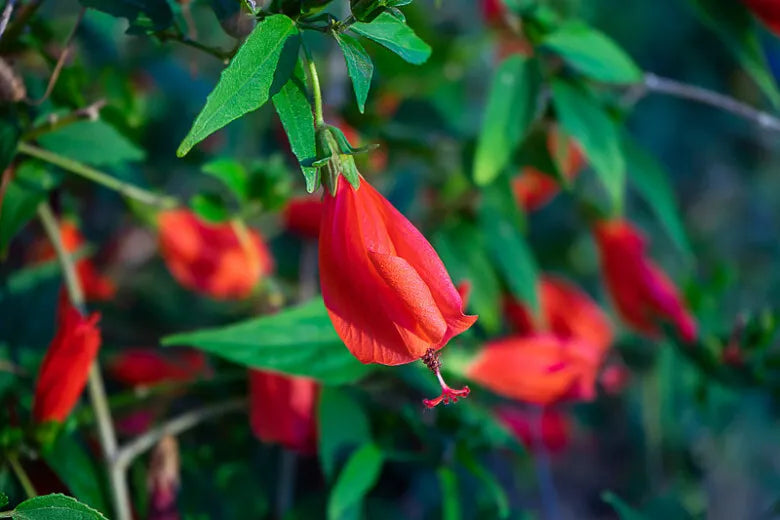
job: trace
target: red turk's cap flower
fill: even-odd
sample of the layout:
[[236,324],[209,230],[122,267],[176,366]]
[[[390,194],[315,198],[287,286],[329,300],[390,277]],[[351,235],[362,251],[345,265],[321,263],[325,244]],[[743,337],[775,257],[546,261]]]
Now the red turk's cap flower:
[[605,352],[610,347],[613,338],[612,329],[608,319],[599,306],[583,291],[566,280],[546,274],[539,279],[539,293],[541,313],[539,323],[535,323],[533,315],[526,306],[508,298],[505,303],[505,312],[510,322],[519,334],[530,334],[536,332],[548,332],[563,339],[576,339],[589,343]]
[[[320,234],[319,249],[320,278],[323,298],[336,331],[352,354],[363,363],[378,363],[386,365],[400,365],[426,357],[433,361],[437,352],[453,337],[469,328],[477,318],[463,314],[463,302],[442,262],[431,245],[414,226],[364,179],[357,190],[340,177],[336,181],[335,197],[326,190],[324,197],[323,223]],[[435,373],[439,365],[428,364]]]
[[212,224],[200,220],[193,212],[186,210],[172,210],[160,213],[158,218],[161,253],[169,270],[177,281],[186,288],[205,294],[217,299],[239,299],[247,297],[263,276],[269,274],[273,268],[273,260],[260,234],[251,230],[244,236],[241,230],[229,223]]
[[314,195],[292,198],[283,213],[284,225],[287,230],[304,238],[311,239],[317,239],[319,235],[320,225],[322,213],[322,202],[321,197]]
[[57,330],[42,363],[36,384],[33,409],[33,415],[36,422],[41,423],[48,421],[64,421],[76,404],[87,382],[90,367],[98,352],[101,341],[100,329],[96,326],[100,316],[95,312],[86,318],[63,297],[58,307]]
[[320,388],[316,382],[308,378],[287,376],[258,370],[250,370],[250,421],[253,432],[262,442],[279,443],[288,448],[307,454],[315,453],[317,436],[316,406]]
[[[512,179],[512,187],[519,204],[528,211],[533,211],[542,207],[552,200],[560,190],[558,183],[551,173],[540,171],[533,167],[524,167],[520,174]],[[547,136],[547,147],[551,156],[558,164],[558,168],[562,175],[569,181],[573,181],[585,165],[584,157],[579,147],[571,138],[567,138],[565,143],[561,143],[561,136],[556,127],[552,127]],[[565,149],[561,155],[558,149],[565,144]]]
[[501,422],[509,428],[529,451],[538,451],[538,442],[535,438],[539,427],[538,423],[541,419],[541,442],[546,451],[553,453],[561,452],[569,443],[571,427],[570,421],[566,415],[552,408],[545,408],[541,410],[530,410],[517,406],[501,406],[496,410],[496,414]]
[[108,365],[108,369],[113,379],[121,383],[131,386],[151,385],[166,381],[179,381],[184,382],[196,379],[207,374],[206,356],[202,352],[191,350],[184,350],[164,355],[155,349],[149,348],[134,348],[125,350],[111,360]]
[[502,396],[538,405],[548,405],[565,400],[592,400],[595,396],[595,384],[597,371],[601,361],[601,352],[590,344],[573,339],[564,340],[548,334],[539,334],[525,337],[510,337],[488,343],[469,367],[468,373],[470,378]]
[[[86,299],[93,301],[106,301],[114,297],[116,290],[114,282],[108,278],[100,274],[90,259],[82,258],[75,263],[75,268]],[[75,223],[69,220],[65,220],[60,223],[61,240],[66,251],[70,253],[75,253],[85,246],[86,242]],[[56,257],[56,253],[48,240],[43,240],[32,248],[28,258],[36,263],[52,260]]]
[[601,258],[602,274],[611,297],[623,320],[637,331],[651,338],[657,338],[660,332],[659,323],[666,320],[675,326],[684,340],[690,342],[695,341],[697,337],[697,323],[687,309],[678,290],[663,271],[647,256],[646,241],[641,232],[625,220],[616,219],[599,222],[595,227],[594,232]]
[[780,1],[776,0],[743,0],[743,2],[771,31],[780,36]]

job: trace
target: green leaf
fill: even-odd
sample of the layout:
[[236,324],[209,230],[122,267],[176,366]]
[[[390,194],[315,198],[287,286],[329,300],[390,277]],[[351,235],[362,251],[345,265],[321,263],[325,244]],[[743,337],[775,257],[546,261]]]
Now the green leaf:
[[452,469],[446,467],[442,467],[437,470],[437,475],[441,489],[442,503],[442,516],[443,520],[459,520],[461,517],[460,498],[458,486],[457,476]]
[[53,132],[41,135],[38,140],[42,147],[59,154],[95,166],[110,166],[129,161],[143,161],[147,154],[109,124],[99,120],[97,121],[81,121],[66,126]]
[[[360,404],[345,391],[335,387],[324,387],[321,392],[319,400],[318,425],[319,429],[319,445],[318,454],[323,472],[328,479],[332,478],[340,455],[344,450],[364,445],[371,440],[371,436],[368,419]],[[346,429],[344,425],[350,425]]]
[[127,18],[130,23],[129,33],[134,34],[145,30],[160,31],[169,27],[173,24],[173,13],[166,0],[79,0],[84,7],[92,8],[113,16]]
[[544,38],[541,46],[556,53],[570,66],[592,79],[603,82],[624,84],[642,81],[642,72],[629,56],[611,39],[602,33],[582,23],[574,22],[565,24]]
[[46,199],[50,190],[54,189],[60,182],[62,176],[58,173],[53,173],[45,169],[41,163],[36,161],[25,161],[17,167],[13,179],[8,185],[0,210],[0,255],[4,255],[11,240],[36,213],[38,204]]
[[93,460],[81,444],[76,439],[73,432],[60,432],[51,450],[44,451],[43,455],[46,462],[79,500],[99,510],[104,510],[108,507],[104,500],[104,494],[107,490],[101,485],[104,481]]
[[494,475],[478,462],[471,452],[463,448],[458,448],[456,452],[456,458],[464,467],[482,483],[490,495],[497,510],[497,514],[499,518],[508,518],[510,512],[508,499],[504,490]]
[[704,23],[710,27],[720,37],[756,83],[775,106],[780,105],[780,94],[768,66],[755,30],[755,22],[750,13],[743,3],[732,0],[689,0]]
[[620,135],[616,124],[593,96],[582,89],[562,80],[554,80],[552,84],[552,96],[558,119],[564,130],[582,146],[585,155],[605,187],[615,208],[621,208],[624,191],[625,177],[625,164],[620,145]]
[[520,230],[518,219],[519,212],[506,178],[502,177],[483,190],[483,198],[479,216],[482,232],[485,237],[488,249],[498,270],[503,276],[512,293],[519,301],[523,302],[536,312],[539,308],[537,289],[538,268],[528,245]]
[[293,74],[278,93],[272,99],[278,115],[288,137],[291,148],[299,162],[305,179],[307,192],[311,193],[318,187],[317,169],[309,164],[317,155],[313,113],[307,95],[303,70],[299,63]]
[[234,159],[226,158],[220,158],[203,165],[202,171],[207,174],[220,180],[241,203],[246,202],[249,196],[249,176],[246,170],[242,164]]
[[350,76],[360,112],[363,113],[365,108],[365,104],[370,86],[373,73],[373,64],[370,57],[358,40],[346,34],[333,33],[343,53],[345,60],[349,76]]
[[196,144],[237,118],[260,107],[271,97],[279,91],[289,78],[297,60],[297,54],[300,41],[294,22],[285,15],[272,15],[256,26],[231,62],[223,72],[216,86],[207,98],[205,106],[198,115],[189,132],[178,148],[177,155],[181,158]]
[[60,494],[49,494],[51,495],[40,496],[29,499],[21,503],[13,512],[11,518],[21,520],[106,520],[106,517],[99,512],[82,503],[70,497]]
[[482,126],[475,155],[474,170],[474,179],[477,184],[486,185],[496,178],[507,165],[514,150],[524,137],[536,115],[541,81],[541,75],[536,61],[520,55],[515,55],[506,59],[497,69],[492,81]]
[[197,194],[190,199],[190,206],[197,215],[207,222],[218,223],[224,222],[230,219],[230,214],[221,196],[216,193],[207,192]]
[[405,23],[389,13],[385,12],[369,23],[358,22],[351,24],[350,29],[382,45],[398,55],[407,62],[418,65],[426,62],[431,53],[431,47],[416,35],[412,29]]
[[619,497],[610,491],[604,491],[601,496],[602,500],[612,506],[615,511],[621,520],[645,520],[645,516],[627,504]]
[[373,444],[366,444],[352,455],[339,475],[338,479],[331,493],[328,504],[328,520],[340,520],[352,509],[359,506],[365,496],[378,481],[384,460],[381,450]]
[[294,375],[310,377],[326,384],[343,384],[357,381],[373,368],[362,364],[355,359],[344,345],[334,330],[321,299],[316,299],[304,304],[275,314],[254,319],[224,327],[168,336],[162,340],[163,345],[188,345],[208,352],[245,366]]
[[687,258],[693,258],[693,252],[679,212],[677,207],[675,193],[668,179],[669,177],[663,166],[653,156],[643,149],[632,139],[627,134],[622,141],[623,152],[627,162],[629,178],[633,186],[654,212],[674,243]]
[[9,501],[9,500],[8,496],[4,493],[0,491],[0,508],[2,508],[8,505]]

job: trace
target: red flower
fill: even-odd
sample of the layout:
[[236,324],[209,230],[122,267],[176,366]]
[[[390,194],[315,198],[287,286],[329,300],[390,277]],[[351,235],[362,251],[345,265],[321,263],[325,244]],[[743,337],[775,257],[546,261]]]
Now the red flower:
[[468,372],[470,378],[502,396],[539,405],[548,405],[564,400],[592,400],[595,395],[595,382],[602,355],[601,350],[587,343],[573,339],[564,340],[546,333],[525,337],[510,337],[488,343],[470,366]]
[[[512,179],[512,186],[519,204],[528,211],[536,210],[547,204],[560,190],[558,183],[551,173],[542,172],[532,167],[524,167],[520,174]],[[567,139],[565,152],[558,162],[558,168],[562,175],[571,182],[576,177],[584,166],[585,162],[580,149],[572,139]],[[547,147],[554,160],[559,157],[558,149],[561,145],[560,140],[560,133],[554,126],[548,134]]]
[[260,234],[251,230],[244,237],[240,229],[228,223],[213,224],[202,221],[193,212],[186,210],[163,211],[158,217],[160,246],[162,255],[169,270],[179,283],[187,288],[210,296],[217,299],[240,299],[248,296],[261,278],[273,270],[273,260]]
[[308,378],[287,376],[256,370],[250,370],[250,421],[253,432],[262,442],[279,443],[288,448],[307,454],[315,453],[317,436],[316,408],[320,385]]
[[94,313],[86,318],[63,297],[58,305],[57,331],[42,362],[36,385],[33,409],[33,415],[36,422],[57,421],[64,421],[76,404],[87,382],[91,365],[97,355],[101,341],[100,331],[97,326],[100,314]]
[[506,10],[503,0],[481,0],[480,7],[483,18],[486,23],[493,25],[499,25],[503,24],[503,20]]
[[540,323],[534,323],[533,315],[525,306],[512,300],[506,300],[505,307],[507,317],[519,333],[524,335],[536,332],[548,332],[562,339],[575,339],[587,342],[604,351],[610,347],[613,338],[611,326],[606,316],[599,306],[584,292],[572,284],[560,278],[547,275],[541,277],[539,282],[540,316]]
[[608,290],[617,309],[625,322],[637,331],[651,338],[657,338],[660,332],[658,324],[663,321],[669,321],[676,327],[684,340],[691,342],[697,338],[697,324],[687,309],[677,289],[664,272],[647,257],[646,240],[640,231],[627,221],[617,219],[599,222],[595,227],[594,232],[601,258],[602,273]]
[[164,355],[154,349],[148,348],[136,348],[125,350],[113,358],[107,367],[113,379],[121,383],[131,386],[151,385],[166,381],[179,381],[184,382],[196,379],[204,375],[207,370],[206,359],[202,352],[191,350],[183,350],[170,355]]
[[743,3],[773,32],[778,35],[780,35],[780,2],[777,0],[743,0]]
[[321,197],[314,195],[310,195],[292,199],[284,210],[283,215],[284,223],[287,230],[304,238],[311,239],[317,239],[319,235],[320,225],[322,213],[322,202]]
[[546,451],[553,453],[562,451],[569,443],[571,423],[566,415],[552,408],[545,408],[541,410],[529,410],[516,406],[502,406],[497,409],[496,413],[500,421],[508,427],[529,451],[537,451],[539,447],[535,438],[539,434],[535,432],[539,427],[538,423],[541,418],[541,441]]
[[[363,363],[378,363],[386,365],[400,365],[424,358],[434,372],[438,372],[437,352],[453,337],[469,328],[477,318],[463,314],[463,303],[436,251],[416,228],[364,179],[357,190],[340,177],[336,181],[336,193],[333,197],[326,189],[324,197],[323,223],[320,234],[319,255],[322,294],[331,319],[337,332],[353,355]],[[446,387],[445,394],[459,395],[455,391]]]
[[[85,298],[94,301],[104,301],[112,299],[116,292],[116,287],[112,280],[99,274],[91,260],[87,258],[82,258],[74,263]],[[75,223],[69,220],[65,220],[60,223],[60,233],[64,248],[68,253],[76,253],[85,247],[86,242]],[[47,239],[35,245],[30,252],[29,259],[35,263],[53,260],[57,255]]]

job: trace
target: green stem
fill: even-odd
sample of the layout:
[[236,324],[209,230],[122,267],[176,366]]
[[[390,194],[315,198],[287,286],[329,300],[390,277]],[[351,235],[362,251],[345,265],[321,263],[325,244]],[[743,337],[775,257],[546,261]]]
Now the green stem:
[[[92,406],[97,420],[98,432],[102,449],[108,468],[115,513],[117,520],[131,520],[132,516],[129,494],[125,471],[116,461],[118,446],[105,391],[99,367],[94,361],[89,372],[88,388]],[[46,233],[53,246],[64,275],[66,288],[71,302],[81,313],[85,312],[84,294],[79,281],[71,255],[66,250],[61,238],[58,225],[55,217],[47,203],[43,202],[38,206],[38,214]]]
[[178,205],[176,199],[168,196],[161,196],[120,180],[77,161],[21,141],[17,148],[18,152],[28,155],[52,164],[72,173],[76,174],[115,191],[123,195],[143,203],[165,209],[169,209]]
[[38,494],[35,489],[26,472],[20,463],[16,454],[9,454],[7,457],[8,462],[22,487],[24,490],[28,498],[32,498],[38,496]]
[[320,84],[316,66],[307,46],[303,43],[303,47],[308,64],[314,102],[315,127],[318,129],[325,125],[323,113],[322,96]]

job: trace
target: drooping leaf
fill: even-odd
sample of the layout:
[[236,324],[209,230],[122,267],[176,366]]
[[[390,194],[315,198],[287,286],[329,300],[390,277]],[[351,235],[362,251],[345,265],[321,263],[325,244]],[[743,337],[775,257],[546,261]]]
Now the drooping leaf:
[[96,121],[79,121],[52,132],[41,135],[38,140],[42,147],[59,154],[95,166],[110,166],[129,161],[142,161],[147,157],[144,150],[138,147],[109,124],[101,120]]
[[442,503],[442,516],[443,520],[459,520],[461,516],[460,497],[459,493],[457,475],[453,470],[447,467],[442,467],[437,470],[437,475],[441,489]]
[[678,209],[676,203],[676,196],[670,183],[668,174],[658,160],[638,145],[633,139],[625,135],[622,141],[623,152],[627,162],[628,177],[630,182],[654,212],[676,246],[689,258],[694,255]]
[[245,366],[294,375],[307,376],[327,384],[342,384],[357,381],[373,368],[362,364],[351,355],[334,330],[321,299],[315,299],[305,304],[270,315],[223,327],[173,335],[162,339],[163,345],[188,345],[203,350]]
[[616,124],[594,97],[581,88],[562,80],[554,80],[552,84],[552,97],[559,122],[567,134],[574,138],[582,147],[585,155],[599,177],[607,192],[614,207],[621,209],[625,182],[625,164],[620,145],[620,134]]
[[428,60],[431,53],[431,47],[416,35],[414,31],[404,22],[387,12],[383,12],[370,23],[356,22],[351,25],[350,29],[382,45],[398,55],[406,61],[413,64],[421,64]]
[[312,193],[317,187],[317,169],[309,164],[317,155],[313,113],[307,95],[303,69],[298,63],[293,74],[278,93],[273,96],[273,103],[288,137],[291,148],[299,162],[305,179],[307,192]]
[[54,189],[59,183],[61,179],[61,174],[49,172],[41,163],[35,161],[25,161],[17,167],[12,180],[8,185],[0,212],[0,255],[4,255],[11,240],[35,214],[39,203],[46,199],[50,190]]
[[128,33],[133,34],[144,32],[147,30],[160,31],[171,26],[173,22],[173,13],[166,0],[79,0],[84,7],[92,8],[113,16],[127,18],[130,23]]
[[246,170],[242,164],[234,159],[226,158],[220,158],[205,164],[202,169],[203,172],[220,180],[240,202],[246,202],[249,195],[249,176]]
[[689,0],[702,20],[719,36],[772,103],[777,107],[780,103],[780,93],[769,69],[758,38],[756,32],[756,25],[750,13],[743,2],[728,0]]
[[474,170],[474,179],[477,184],[484,185],[494,180],[506,166],[514,150],[524,137],[537,113],[541,76],[536,60],[518,55],[514,55],[506,59],[497,69],[492,81],[482,126],[475,155]]
[[550,50],[558,55],[570,66],[592,79],[603,82],[624,84],[642,81],[642,72],[626,52],[611,39],[602,33],[582,23],[573,22],[562,25],[555,31],[545,37],[542,43],[543,47]]
[[539,305],[537,290],[538,269],[532,253],[522,233],[518,219],[519,212],[506,178],[502,177],[492,184],[483,189],[482,202],[479,215],[482,232],[485,238],[494,263],[515,297],[535,311],[538,311]]
[[[332,478],[337,464],[338,459],[345,449],[353,449],[368,443],[371,439],[371,435],[368,420],[365,413],[359,403],[346,392],[338,388],[326,387],[321,390],[319,401],[318,423],[319,431],[319,445],[318,454],[323,472],[327,479]],[[350,425],[346,429],[344,425]]]
[[178,148],[177,155],[181,158],[196,144],[237,118],[262,106],[266,101],[280,90],[290,77],[297,60],[297,53],[300,41],[294,22],[285,15],[273,15],[267,18],[254,29],[231,62],[222,73],[217,85],[207,98],[205,106],[198,115],[189,132]]
[[85,449],[77,440],[72,432],[61,432],[57,437],[51,449],[44,451],[43,455],[47,463],[67,486],[77,499],[98,510],[106,510],[107,506],[104,497],[107,491],[102,485],[104,481],[94,462]]
[[358,40],[346,34],[342,34],[334,33],[345,59],[349,76],[350,76],[360,112],[363,113],[365,108],[365,104],[370,86],[373,73],[373,64],[370,57]]
[[339,475],[338,479],[331,493],[328,504],[328,520],[340,520],[354,508],[359,506],[365,496],[376,483],[380,475],[384,459],[382,452],[375,444],[366,444],[352,455]]
[[27,500],[18,505],[12,514],[11,518],[19,520],[106,520],[106,516],[71,497],[60,494],[49,494],[51,495],[38,496]]

